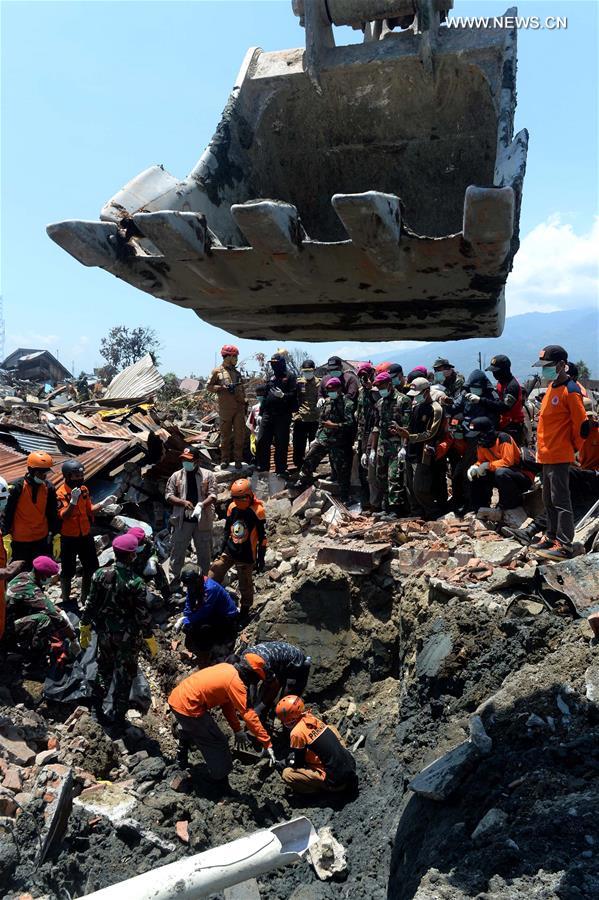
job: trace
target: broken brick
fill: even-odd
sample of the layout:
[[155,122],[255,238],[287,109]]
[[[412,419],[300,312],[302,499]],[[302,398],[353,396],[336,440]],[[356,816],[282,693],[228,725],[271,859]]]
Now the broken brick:
[[22,777],[19,769],[13,766],[9,766],[4,775],[1,786],[17,793],[22,790]]
[[60,746],[59,739],[53,735],[48,738],[47,745],[47,750],[57,750]]
[[175,827],[176,833],[179,839],[185,844],[189,844],[188,821],[182,820],[176,823]]

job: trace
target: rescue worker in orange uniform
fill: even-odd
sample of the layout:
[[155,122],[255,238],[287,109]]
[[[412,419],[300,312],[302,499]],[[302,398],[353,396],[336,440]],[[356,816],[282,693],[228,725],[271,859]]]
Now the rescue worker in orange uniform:
[[290,753],[287,760],[287,765],[282,772],[282,780],[296,792],[302,794],[311,794],[320,791],[330,791],[337,792],[357,787],[356,767],[354,758],[343,745],[338,730],[333,726],[329,726],[306,709],[301,696],[289,695],[280,700],[276,708],[276,714],[285,727],[290,729]]
[[241,374],[237,368],[239,349],[233,345],[225,345],[221,348],[222,364],[212,371],[207,389],[217,394],[220,426],[221,469],[226,469],[230,464],[232,447],[235,468],[241,469],[242,465],[246,428],[245,421],[246,403],[245,392]]
[[[7,555],[2,533],[0,530],[0,642],[4,634],[6,622],[6,601],[5,597],[6,589],[6,583],[16,576],[23,569],[23,561],[13,561],[7,565]],[[8,500],[9,494],[9,488],[8,484],[4,478],[0,477],[0,515],[5,511]]]
[[253,568],[258,572],[264,571],[264,561],[267,545],[265,526],[266,520],[264,507],[261,501],[255,497],[248,479],[238,479],[231,485],[231,502],[228,507],[224,531],[223,543],[220,556],[212,562],[208,577],[222,584],[226,573],[234,566],[238,574],[239,584],[241,616],[247,617],[252,606],[254,594],[253,579]]
[[92,504],[89,491],[84,482],[84,466],[79,460],[71,459],[62,464],[62,473],[65,480],[56,492],[59,517],[61,521],[61,549],[60,553],[61,565],[61,596],[64,603],[69,602],[72,582],[76,569],[77,557],[80,561],[82,568],[81,600],[84,604],[88,595],[92,577],[99,565],[91,529],[95,512],[117,499],[111,495],[98,504]]
[[575,453],[581,450],[590,430],[580,389],[569,373],[566,350],[559,345],[549,345],[542,349],[534,366],[542,366],[542,377],[550,382],[540,408],[537,430],[537,461],[543,465],[543,499],[546,517],[546,533],[531,546],[541,557],[559,561],[573,557],[572,547],[575,529],[569,481],[570,477],[570,467],[575,461]]
[[27,474],[13,483],[4,515],[4,531],[12,536],[12,559],[25,561],[27,569],[31,569],[33,559],[38,556],[51,555],[51,535],[60,533],[60,520],[58,516],[56,492],[53,486],[46,479],[53,465],[53,459],[46,451],[34,451],[27,456]]
[[248,703],[247,690],[249,685],[257,683],[259,676],[248,667],[241,668],[228,663],[220,663],[200,670],[187,677],[176,686],[168,697],[168,704],[179,727],[179,743],[178,760],[181,765],[188,766],[188,750],[191,745],[197,746],[204,757],[211,779],[217,782],[225,782],[232,768],[232,760],[227,738],[209,712],[214,708],[220,708],[234,733],[236,747],[242,748],[250,745],[249,735],[243,730],[240,718],[246,725],[250,733],[262,747],[262,755],[269,758],[271,765],[276,763],[271,739],[256,713]]
[[475,512],[490,505],[493,488],[497,488],[499,495],[499,508],[508,511],[521,506],[523,494],[530,489],[534,480],[534,473],[530,472],[522,467],[521,452],[513,437],[507,433],[495,430],[493,423],[488,417],[479,417],[472,420],[468,427],[467,437],[477,441],[477,462],[468,469],[468,478],[471,483],[471,492],[472,506]]
[[499,430],[511,435],[519,446],[523,445],[525,433],[524,424],[525,418],[522,387],[511,372],[511,360],[506,355],[497,355],[492,358],[489,365],[485,371],[490,371],[497,381],[496,389],[499,396],[500,406]]

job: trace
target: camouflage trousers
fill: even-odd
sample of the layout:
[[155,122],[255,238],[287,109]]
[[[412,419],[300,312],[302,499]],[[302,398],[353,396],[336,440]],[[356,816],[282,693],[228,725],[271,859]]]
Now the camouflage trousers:
[[119,718],[125,715],[129,706],[129,698],[132,684],[138,670],[138,649],[128,634],[127,642],[123,642],[120,635],[106,633],[98,634],[97,653],[97,674],[95,684],[95,693],[97,698],[103,700],[107,695],[114,677],[113,705],[115,716]]
[[300,473],[301,477],[313,475],[320,463],[328,453],[333,478],[339,485],[343,495],[349,495],[351,474],[350,456],[343,445],[330,446],[315,440],[311,444],[303,462]]
[[41,611],[30,615],[21,617],[14,622],[14,633],[17,644],[23,649],[43,650],[47,650],[57,630],[50,617]]
[[399,507],[405,509],[407,514],[409,507],[409,503],[406,485],[405,461],[400,461],[398,457],[399,448],[392,448],[392,451],[377,455],[377,476],[381,483],[382,491],[388,507]]

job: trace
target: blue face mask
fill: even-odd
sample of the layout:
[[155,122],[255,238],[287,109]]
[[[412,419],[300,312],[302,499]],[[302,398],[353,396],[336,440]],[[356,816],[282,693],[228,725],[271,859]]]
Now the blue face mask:
[[195,463],[191,461],[185,459],[182,463],[182,467],[185,471],[189,472],[193,471],[195,467]]
[[387,388],[380,388],[379,391],[380,396],[384,398],[388,396],[389,394],[389,389]]
[[402,382],[402,380],[401,376],[397,376],[392,379],[392,381],[393,385],[397,387],[401,386]]
[[0,499],[0,513],[4,511],[7,505],[7,499]]
[[141,554],[144,550],[144,545],[142,544],[138,546],[135,551],[136,554]]
[[327,392],[329,398],[332,399],[336,399],[338,396],[338,392],[334,391],[336,392]]
[[445,373],[442,371],[435,371],[434,375],[434,379],[435,383],[442,384],[445,380]]
[[332,370],[327,374],[331,377],[341,377],[342,373],[341,370]]
[[482,396],[483,390],[482,388],[476,387],[471,387],[468,391],[478,397]]
[[556,366],[542,366],[542,375],[544,379],[552,381],[557,377],[557,370]]
[[425,393],[421,393],[414,398],[414,405],[418,405],[424,402],[426,398]]

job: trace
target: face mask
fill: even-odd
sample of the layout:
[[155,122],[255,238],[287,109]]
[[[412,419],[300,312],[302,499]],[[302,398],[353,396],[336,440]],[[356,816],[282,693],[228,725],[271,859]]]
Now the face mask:
[[283,376],[286,371],[286,365],[284,361],[276,361],[271,363],[272,369],[275,376]]
[[45,478],[41,478],[37,476],[34,476],[33,481],[38,485],[42,485],[46,483],[46,479]]
[[136,554],[141,554],[144,550],[144,546],[143,544],[139,546],[138,546],[135,551]]
[[331,377],[341,377],[342,373],[341,370],[332,370],[327,373]]
[[482,388],[476,387],[471,387],[468,391],[478,397],[482,396],[483,390]]
[[314,379],[315,375],[314,371],[308,370],[304,370],[304,377],[306,380],[310,380]]
[[402,379],[401,376],[397,376],[392,379],[392,384],[396,387],[400,387],[402,383]]
[[557,370],[556,366],[542,366],[542,372],[543,378],[549,380],[554,380],[557,376]]
[[421,393],[414,398],[414,403],[415,405],[419,405],[425,402],[426,398],[425,394]]
[[327,392],[329,398],[332,399],[336,399],[338,396],[338,392]]
[[386,398],[389,394],[389,389],[387,388],[379,388],[379,393],[381,397]]
[[67,482],[68,487],[72,488],[77,487],[82,487],[84,482],[83,479],[77,480],[70,479]]
[[434,379],[435,383],[442,384],[445,380],[445,373],[442,371],[435,371],[434,375]]
[[182,467],[185,471],[189,472],[194,471],[195,465],[195,463],[191,461],[185,460],[182,463]]
[[450,433],[452,433],[452,437],[455,439],[462,439],[464,436],[464,432],[461,430],[455,429]]
[[5,509],[7,505],[7,499],[0,499],[0,512],[3,512]]

